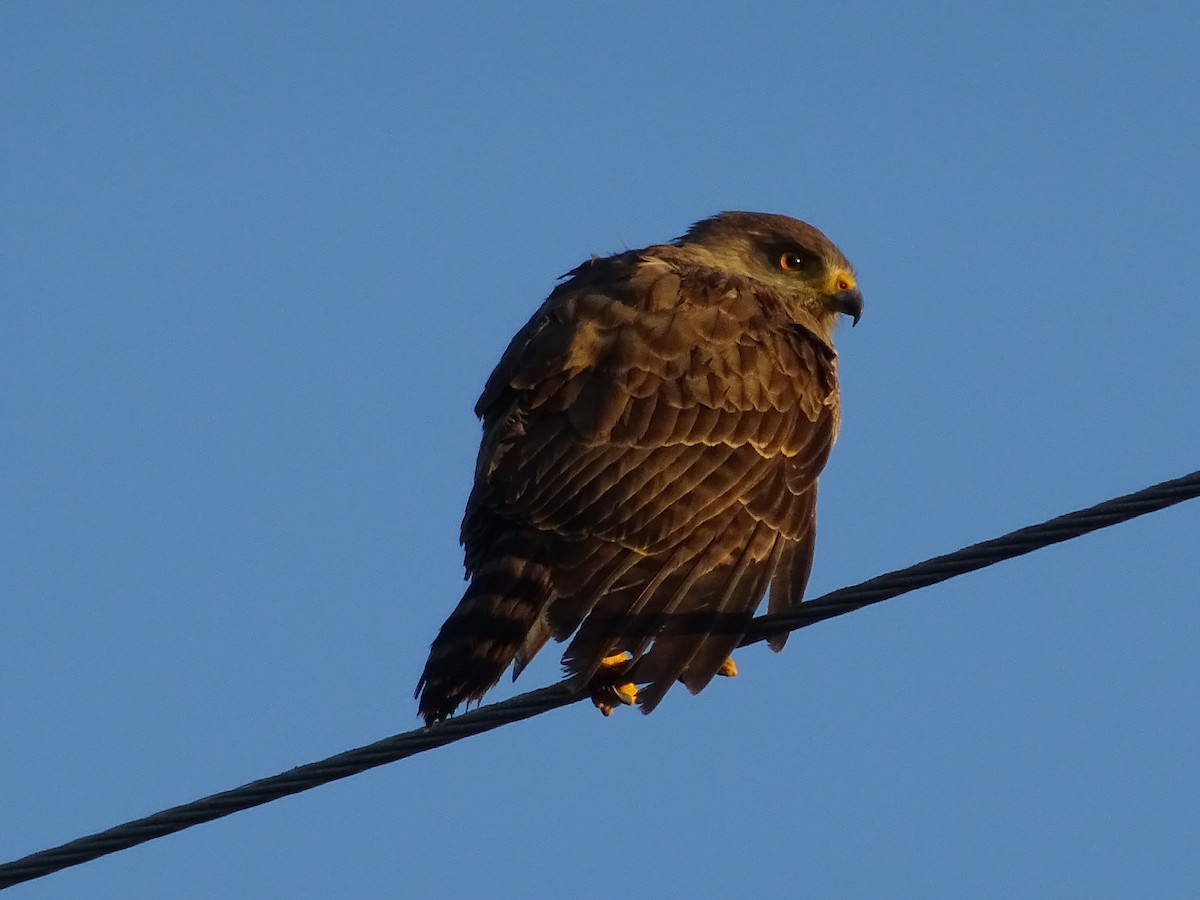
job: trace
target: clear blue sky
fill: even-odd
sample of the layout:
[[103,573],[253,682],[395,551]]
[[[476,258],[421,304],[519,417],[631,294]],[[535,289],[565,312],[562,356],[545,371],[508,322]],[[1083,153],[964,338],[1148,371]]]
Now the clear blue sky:
[[[868,307],[859,328],[841,330],[844,427],[824,480],[812,595],[1200,467],[1200,173],[1200,11],[1195,4],[878,4],[855,4],[219,4],[5,4],[0,12],[0,509],[0,858],[7,859],[416,726],[412,693],[430,639],[462,590],[457,531],[479,437],[470,408],[505,343],[563,273],[586,257],[672,238],[694,220],[727,207],[789,213],[821,226],[857,264]],[[653,716],[600,716],[582,704],[13,889],[24,898],[425,897],[1187,897],[1200,886],[1200,504],[1193,503],[803,631],[776,657],[758,646],[739,655],[742,673],[694,698],[675,690]],[[558,654],[546,652],[515,687],[528,690],[556,678]]]

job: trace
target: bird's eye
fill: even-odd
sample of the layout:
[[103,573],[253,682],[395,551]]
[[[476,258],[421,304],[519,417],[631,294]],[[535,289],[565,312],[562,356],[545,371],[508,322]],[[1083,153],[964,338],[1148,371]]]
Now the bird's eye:
[[802,261],[797,254],[789,252],[785,252],[780,255],[778,262],[780,268],[785,271],[792,272],[799,271],[802,265]]
[[836,283],[836,287],[838,291],[845,291],[850,290],[850,284],[847,279],[843,277],[839,277]]

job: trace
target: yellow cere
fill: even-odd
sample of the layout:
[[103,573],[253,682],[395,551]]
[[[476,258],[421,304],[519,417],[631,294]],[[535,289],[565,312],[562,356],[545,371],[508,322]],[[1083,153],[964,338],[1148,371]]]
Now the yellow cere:
[[830,293],[836,293],[856,289],[856,282],[854,276],[850,273],[844,270],[834,270],[829,275],[829,284],[828,289]]

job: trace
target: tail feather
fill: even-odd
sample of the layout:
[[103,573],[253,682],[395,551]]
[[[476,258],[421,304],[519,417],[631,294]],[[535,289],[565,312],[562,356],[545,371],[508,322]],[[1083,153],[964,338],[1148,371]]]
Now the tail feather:
[[546,608],[553,596],[549,569],[512,545],[503,549],[481,566],[458,605],[443,625],[431,646],[430,655],[416,689],[419,711],[427,725],[450,716],[461,704],[479,700],[500,678],[532,634],[536,635]]

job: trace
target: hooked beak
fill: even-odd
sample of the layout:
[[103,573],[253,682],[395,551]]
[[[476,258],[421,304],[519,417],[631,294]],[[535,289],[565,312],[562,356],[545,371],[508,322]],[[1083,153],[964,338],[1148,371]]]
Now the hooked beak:
[[864,303],[861,292],[857,289],[852,289],[832,294],[833,308],[838,312],[852,317],[853,325],[857,325],[863,313]]

